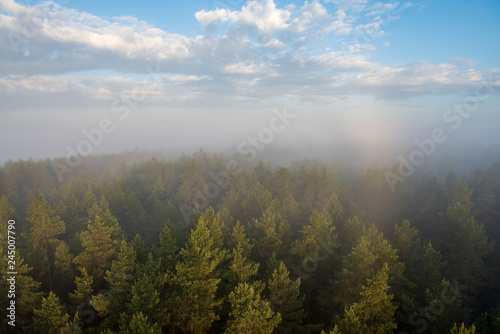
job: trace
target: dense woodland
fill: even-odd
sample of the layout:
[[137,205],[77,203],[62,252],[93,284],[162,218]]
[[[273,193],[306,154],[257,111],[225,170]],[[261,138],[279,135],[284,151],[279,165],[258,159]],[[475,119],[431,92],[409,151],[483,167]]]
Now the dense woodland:
[[[133,154],[93,156],[84,159],[79,166],[66,169],[62,178],[58,178],[57,167],[66,166],[64,159],[52,160],[7,162],[0,170],[1,273],[0,296],[1,332],[12,333],[331,333],[500,333],[500,250],[496,242],[500,237],[500,163],[459,176],[452,170],[442,176],[419,170],[392,192],[386,182],[385,173],[398,167],[377,166],[354,170],[339,162],[303,160],[284,167],[260,162],[235,161],[221,155],[200,152],[170,161],[138,157]],[[7,273],[7,232],[9,219],[16,220],[16,327],[9,326],[6,307],[9,303]]]

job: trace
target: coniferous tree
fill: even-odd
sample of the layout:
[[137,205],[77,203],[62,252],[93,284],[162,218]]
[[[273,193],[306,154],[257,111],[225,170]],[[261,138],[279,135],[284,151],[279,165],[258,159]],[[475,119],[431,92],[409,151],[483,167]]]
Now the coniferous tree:
[[111,288],[104,293],[101,293],[91,299],[91,304],[98,313],[100,317],[104,318],[103,323],[106,327],[117,330],[120,314],[126,303],[130,298],[130,291],[134,280],[135,258],[136,258],[134,248],[125,241],[122,241],[117,255],[112,264],[111,269],[106,272],[105,278]]
[[43,297],[41,308],[39,309],[35,309],[34,312],[33,325],[35,333],[46,334],[55,334],[59,333],[65,327],[69,320],[69,316],[66,312],[58,297],[52,292],[50,292],[47,298]]
[[229,319],[225,333],[230,334],[250,333],[271,334],[275,328],[280,323],[281,319],[280,314],[272,311],[268,301],[263,300],[258,292],[250,285],[246,283],[241,283],[236,287],[235,291],[230,293],[229,298],[231,305],[230,319]]
[[290,273],[283,262],[281,262],[278,269],[274,271],[271,278],[268,283],[269,299],[271,305],[271,309],[276,312],[281,314],[282,321],[281,322],[276,329],[277,333],[298,333],[306,315],[303,306],[305,297],[300,295],[300,286],[301,282],[300,278],[294,281],[289,278]]
[[343,321],[341,321],[339,326],[341,331],[347,333],[383,334],[392,332],[393,329],[396,329],[395,315],[396,307],[390,302],[394,296],[387,294],[389,287],[387,282],[389,277],[389,270],[386,262],[373,278],[367,280],[367,285],[362,287],[361,298],[360,302],[352,304],[347,311]]
[[31,198],[31,203],[27,212],[27,221],[29,225],[29,231],[27,235],[28,249],[28,254],[29,262],[33,265],[34,271],[39,279],[46,283],[51,290],[53,286],[53,269],[54,254],[60,241],[57,237],[65,232],[65,224],[47,202],[39,191],[36,191]]
[[159,236],[160,242],[160,247],[154,249],[155,255],[160,259],[161,263],[161,268],[163,272],[172,271],[175,266],[175,262],[179,248],[177,244],[177,239],[175,238],[173,224],[168,220],[165,225]]
[[242,256],[246,257],[250,256],[253,246],[250,242],[246,235],[244,226],[238,221],[237,221],[234,227],[228,242],[228,247],[233,249],[239,245],[242,249]]
[[105,225],[105,222],[97,215],[93,221],[89,220],[87,229],[81,233],[81,240],[84,251],[74,258],[74,263],[81,267],[85,267],[90,275],[93,276],[96,282],[102,281],[104,274],[111,266],[112,259],[117,247],[116,242],[112,240],[113,227]]
[[397,252],[383,236],[375,226],[364,229],[363,235],[358,239],[357,243],[345,260],[344,267],[340,273],[337,281],[333,282],[335,287],[333,291],[333,295],[340,304],[344,306],[352,304],[358,301],[362,289],[361,287],[366,284],[367,280],[373,278],[376,273],[380,271],[386,262],[388,266],[388,272],[389,278],[393,284],[403,285],[405,281],[403,276],[404,268],[404,264],[398,261],[398,257]]
[[81,267],[81,276],[77,276],[74,280],[76,287],[73,293],[69,293],[69,297],[72,303],[75,307],[77,312],[79,312],[84,308],[90,305],[90,298],[93,292],[93,277],[89,275],[85,267]]
[[471,327],[467,328],[463,322],[460,327],[455,323],[453,328],[451,329],[450,333],[453,334],[475,334],[476,332],[476,328],[473,323],[473,325]]
[[214,243],[218,239],[218,235],[212,235],[209,226],[209,222],[204,219],[204,217],[200,217],[197,224],[196,229],[191,232],[187,244],[180,252],[180,256],[181,260],[176,264],[176,273],[173,279],[173,283],[177,288],[177,295],[174,299],[175,308],[174,310],[174,320],[177,326],[183,330],[198,334],[205,333],[214,321],[219,318],[214,309],[221,304],[220,300],[216,299],[216,293],[218,285],[221,279],[216,275],[218,266],[226,255],[225,251],[218,248],[214,248]]
[[155,323],[151,323],[149,319],[141,312],[136,312],[132,317],[128,325],[122,326],[119,333],[122,334],[161,334],[162,332],[158,325]]
[[70,290],[71,281],[74,276],[73,267],[73,257],[69,250],[68,245],[62,240],[57,247],[54,256],[54,281],[56,284],[56,290],[62,297],[63,295],[63,300],[66,300],[68,291]]

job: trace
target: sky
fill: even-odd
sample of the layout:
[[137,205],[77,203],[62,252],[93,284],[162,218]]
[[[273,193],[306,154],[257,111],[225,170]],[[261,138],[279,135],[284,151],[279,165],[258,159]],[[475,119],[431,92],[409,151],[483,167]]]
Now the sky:
[[137,148],[155,150],[235,149],[242,154],[259,153],[271,146],[295,146],[307,149],[346,150],[363,154],[384,152],[383,148],[396,148],[393,155],[405,154],[419,141],[431,138],[434,130],[442,129],[447,143],[480,143],[486,145],[500,142],[500,2],[496,0],[434,0],[412,1],[332,0],[297,1],[273,0],[100,1],[90,0],[30,1],[0,0],[0,162],[30,158],[37,159],[118,152]]

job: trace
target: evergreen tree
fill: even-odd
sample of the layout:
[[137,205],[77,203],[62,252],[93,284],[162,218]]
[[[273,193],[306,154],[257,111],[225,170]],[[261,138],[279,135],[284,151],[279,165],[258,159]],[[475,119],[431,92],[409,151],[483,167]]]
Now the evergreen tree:
[[233,258],[229,267],[229,271],[226,276],[231,284],[235,286],[239,283],[249,282],[250,278],[256,275],[259,267],[259,263],[253,263],[248,261],[243,255],[243,249],[239,243],[233,250]]
[[394,284],[403,285],[405,281],[403,276],[404,264],[398,261],[398,257],[397,252],[374,226],[364,230],[363,235],[358,239],[357,243],[345,260],[343,270],[339,273],[339,278],[334,285],[336,287],[333,294],[338,302],[342,305],[347,305],[352,304],[358,301],[362,289],[361,287],[366,284],[367,280],[373,278],[377,272],[381,270],[386,262],[388,266],[388,273],[390,281]]
[[90,275],[99,280],[103,277],[105,272],[111,267],[112,258],[116,249],[116,243],[113,241],[112,236],[113,228],[110,226],[106,226],[104,221],[97,215],[93,221],[89,220],[87,230],[81,233],[81,239],[84,251],[74,258],[74,263],[82,267],[86,268]]
[[54,256],[54,265],[55,269],[54,274],[54,281],[56,284],[56,291],[62,296],[67,296],[67,294],[70,289],[71,281],[74,276],[73,267],[72,265],[73,261],[73,257],[69,251],[68,245],[62,240],[57,247]]
[[168,314],[160,306],[160,295],[155,286],[154,278],[149,277],[146,273],[142,273],[135,282],[131,290],[131,296],[130,300],[126,305],[127,311],[121,314],[120,324],[120,328],[131,326],[134,321],[134,316],[140,313],[158,328],[165,327],[168,323]]
[[416,286],[416,296],[424,296],[426,290],[429,290],[439,283],[443,277],[442,273],[446,263],[442,261],[442,258],[439,251],[435,250],[429,241],[422,249],[419,253],[419,257],[415,268],[410,268],[414,270],[409,270],[410,275],[409,278]]
[[389,277],[387,263],[384,264],[380,271],[376,274],[374,278],[367,280],[367,285],[362,287],[361,299],[358,303],[354,303],[346,312],[344,320],[340,322],[340,331],[347,333],[355,333],[378,334],[390,333],[394,329],[396,329],[396,324],[394,316],[396,308],[391,302],[393,296],[387,294],[389,287],[387,282]]
[[104,226],[109,227],[111,239],[115,242],[118,243],[125,238],[124,233],[120,226],[118,221],[115,216],[111,213],[109,204],[105,197],[101,195],[99,202],[94,202],[91,208],[88,209],[88,217],[90,220],[94,220],[96,216],[99,216],[102,221]]
[[282,319],[276,330],[277,333],[297,333],[299,330],[306,315],[304,310],[302,307],[305,297],[300,295],[300,278],[294,281],[289,278],[289,272],[283,262],[281,262],[278,270],[274,270],[271,278],[268,283],[268,287],[270,295],[269,299],[272,310],[280,314]]
[[29,232],[27,236],[28,245],[28,254],[29,262],[33,265],[34,271],[39,279],[46,283],[51,290],[53,286],[53,264],[55,251],[60,241],[56,237],[65,233],[65,223],[59,217],[47,202],[39,191],[36,191],[31,198],[31,203],[27,212],[27,221],[29,225]]
[[417,259],[418,251],[420,247],[420,240],[418,237],[418,229],[410,226],[410,222],[408,220],[404,220],[400,226],[396,225],[394,232],[394,240],[393,242],[394,248],[398,250],[399,260],[405,264],[409,268],[413,267]]
[[338,237],[335,232],[335,228],[330,214],[326,211],[319,213],[314,210],[309,219],[309,224],[303,227],[301,231],[302,237],[300,240],[296,240],[292,245],[291,253],[297,255],[301,261],[311,261],[315,262],[324,257],[328,257],[338,245]]
[[[470,306],[474,306],[477,302],[477,290],[483,286],[483,281],[488,275],[488,268],[485,262],[486,257],[493,251],[494,242],[488,240],[483,224],[477,223],[474,218],[470,216],[470,212],[468,208],[469,204],[462,205],[458,200],[456,204],[448,208],[447,215],[450,220],[450,241],[446,244],[447,248],[448,271],[451,277],[456,277],[463,284],[468,286],[467,294],[471,294],[463,301]],[[467,199],[461,199],[462,202],[467,202]],[[455,196],[460,197],[457,193]]]
[[238,221],[237,221],[234,227],[228,242],[228,247],[234,249],[239,245],[242,249],[242,257],[246,257],[250,256],[253,246],[250,242],[245,233],[245,229],[243,225]]
[[41,309],[35,309],[34,312],[33,324],[35,333],[46,334],[56,334],[63,330],[67,324],[69,320],[69,316],[66,312],[58,297],[52,292],[50,292],[47,298],[43,297]]
[[132,317],[128,326],[123,326],[120,330],[120,334],[161,334],[162,332],[156,323],[151,323],[147,317],[141,312],[136,312]]
[[163,270],[173,269],[179,247],[178,247],[174,229],[172,224],[169,219],[165,224],[163,229],[160,234],[160,248],[156,250],[157,255],[161,260],[161,265]]
[[460,327],[455,323],[453,328],[451,329],[450,333],[453,334],[475,334],[476,332],[476,327],[473,325],[469,328],[466,327],[464,323],[462,323]]
[[256,292],[252,286],[246,283],[241,283],[236,287],[235,291],[230,293],[229,298],[231,305],[230,319],[229,319],[225,333],[230,334],[250,333],[267,334],[271,334],[281,320],[280,314],[272,311],[268,301],[262,300],[260,294]]
[[[41,302],[43,294],[39,291],[41,284],[33,279],[30,274],[32,268],[25,264],[23,259],[18,252],[12,257],[8,257],[3,248],[0,252],[0,268],[4,269],[8,268],[8,260],[14,260],[17,273],[15,277],[16,324],[17,328],[24,328],[27,333],[32,322],[33,311]],[[6,281],[12,277],[7,270],[3,270],[0,274],[0,302],[4,305],[9,305],[10,301],[9,295],[10,285],[10,281]],[[7,321],[11,320],[7,316],[9,312],[6,307],[1,307],[0,312],[2,319],[0,325],[3,328],[8,328]]]
[[216,293],[220,278],[215,275],[217,267],[226,256],[225,251],[213,247],[215,239],[216,241],[218,236],[213,236],[209,228],[209,223],[201,216],[197,224],[196,229],[191,232],[187,244],[180,252],[180,256],[181,260],[176,264],[176,273],[173,279],[173,282],[178,290],[174,302],[175,306],[174,313],[176,325],[183,330],[193,333],[205,333],[214,321],[219,318],[214,309],[221,304],[221,301],[216,299]]
[[91,304],[98,313],[101,318],[105,318],[102,323],[107,327],[113,329],[117,329],[121,312],[130,298],[132,285],[134,280],[135,258],[135,252],[132,246],[128,245],[126,241],[122,241],[120,247],[118,254],[112,264],[111,269],[106,272],[106,280],[110,286],[110,290],[104,293],[101,293],[91,299]]
[[136,234],[131,244],[136,254],[136,262],[139,264],[143,264],[147,262],[149,252],[147,248],[146,244],[143,239],[138,235],[140,234]]
[[81,267],[81,276],[77,276],[74,281],[76,286],[74,292],[69,294],[69,298],[75,307],[77,312],[80,312],[82,308],[90,305],[90,298],[93,292],[93,277],[89,275],[85,267]]

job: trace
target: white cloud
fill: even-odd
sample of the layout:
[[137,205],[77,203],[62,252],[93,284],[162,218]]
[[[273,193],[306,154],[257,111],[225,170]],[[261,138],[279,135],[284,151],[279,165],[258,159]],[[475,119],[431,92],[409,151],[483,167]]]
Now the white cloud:
[[202,26],[205,27],[218,21],[223,22],[230,22],[236,24],[255,27],[259,33],[270,34],[278,30],[282,30],[288,27],[289,23],[285,22],[290,18],[290,11],[286,9],[277,9],[273,0],[267,0],[263,1],[251,1],[242,7],[241,11],[230,11],[226,9],[218,9],[210,11],[201,11],[196,13],[195,16]]
[[[223,101],[268,104],[272,100],[292,96],[297,101],[335,101],[351,94],[366,94],[388,99],[401,97],[440,93],[452,93],[459,88],[473,88],[484,74],[474,70],[462,71],[457,65],[473,66],[472,60],[455,58],[450,64],[436,65],[420,62],[403,66],[382,66],[370,60],[370,53],[376,50],[371,42],[385,32],[384,12],[394,10],[394,4],[377,3],[370,5],[365,1],[334,1],[337,6],[323,6],[319,1],[305,2],[302,7],[288,6],[279,9],[272,0],[250,1],[239,10],[216,9],[211,11],[199,11],[195,15],[200,25],[207,30],[207,34],[191,37],[166,32],[134,17],[120,17],[105,19],[48,2],[30,7],[21,5],[9,0],[0,0],[0,71],[5,74],[0,80],[1,97],[14,106],[19,99],[37,101],[41,94],[55,106],[62,93],[90,105],[106,102],[130,91],[143,82],[136,77],[147,74],[146,67],[160,67],[163,84],[146,91],[149,103],[205,106]],[[18,53],[13,50],[8,38],[9,34],[23,35],[24,24],[30,15],[36,29],[31,37],[24,40]],[[368,40],[356,40],[359,32],[369,32]],[[85,74],[94,71],[107,71],[107,75]]]

